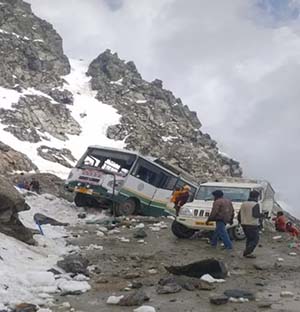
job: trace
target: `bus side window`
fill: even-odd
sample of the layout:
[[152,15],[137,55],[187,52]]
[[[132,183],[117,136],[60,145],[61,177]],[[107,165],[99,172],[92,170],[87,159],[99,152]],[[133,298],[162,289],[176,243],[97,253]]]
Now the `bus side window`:
[[164,181],[165,182],[160,185],[160,188],[167,190],[174,190],[176,183],[178,179],[176,176],[174,176],[168,175]]
[[155,185],[156,177],[157,177],[156,173],[155,173],[147,168],[140,166],[135,174],[136,177],[149,184],[154,185]]

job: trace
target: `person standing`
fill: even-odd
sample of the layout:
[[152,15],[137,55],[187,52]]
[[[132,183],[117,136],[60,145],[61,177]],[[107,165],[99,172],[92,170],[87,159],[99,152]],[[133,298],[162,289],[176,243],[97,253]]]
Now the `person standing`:
[[175,205],[176,215],[177,217],[179,214],[180,208],[188,201],[190,194],[191,193],[189,193],[191,189],[189,185],[184,185],[182,189],[183,190],[177,190],[174,192],[173,199],[172,199]]
[[229,236],[226,229],[226,224],[233,224],[234,211],[232,203],[230,200],[223,197],[224,195],[221,190],[215,190],[212,194],[214,197],[214,201],[211,213],[206,222],[206,224],[212,221],[216,221],[216,226],[215,230],[211,239],[211,246],[216,248],[219,237],[223,241],[225,249],[231,250],[233,246]]
[[238,216],[238,220],[242,227],[246,237],[246,246],[244,251],[243,256],[247,258],[257,258],[253,253],[258,243],[259,239],[259,219],[264,216],[260,211],[260,207],[258,201],[260,194],[258,191],[254,190],[250,192],[248,201],[242,203]]

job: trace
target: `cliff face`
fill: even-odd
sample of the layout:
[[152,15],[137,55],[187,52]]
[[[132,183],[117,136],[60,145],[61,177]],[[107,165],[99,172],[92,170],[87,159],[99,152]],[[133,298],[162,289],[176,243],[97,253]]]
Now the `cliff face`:
[[[91,144],[117,145],[113,142],[125,142],[118,145],[155,157],[189,172],[202,181],[208,177],[233,176],[241,176],[242,172],[239,163],[220,154],[216,142],[207,134],[201,132],[201,124],[195,112],[193,112],[169,91],[164,89],[162,81],[157,79],[149,83],[143,79],[133,62],[126,62],[108,50],[101,54],[83,71],[80,84],[75,73],[75,80],[63,77],[70,73],[71,68],[68,58],[64,55],[61,38],[49,23],[39,18],[32,13],[30,5],[20,0],[2,0],[0,5],[0,130],[6,139],[2,142],[14,148],[14,152],[10,151],[6,161],[0,159],[0,166],[6,170],[37,170],[36,166],[29,161],[31,157],[48,162],[51,167],[57,163],[66,168],[71,167],[76,160],[72,153],[75,144],[82,141],[83,132],[88,137],[93,136],[94,128],[84,130],[95,110],[91,109],[92,105],[103,107],[109,105],[116,109],[121,120],[98,125],[98,131],[103,129],[110,140],[97,141],[97,135]],[[32,153],[23,159],[22,143],[28,144],[26,150]],[[16,164],[10,160],[15,157]],[[8,153],[5,146],[3,153]]]
[[34,86],[41,90],[49,90],[50,88],[63,84],[60,76],[69,73],[70,67],[68,59],[63,53],[61,38],[49,23],[35,16],[31,10],[30,5],[20,0],[3,0],[0,4],[0,42],[1,46],[0,61],[0,85],[7,87],[16,87],[16,85],[25,88]]
[[151,82],[144,81],[133,62],[125,62],[120,59],[117,54],[112,54],[108,49],[95,59],[90,65],[87,73],[91,78],[92,89],[97,91],[97,99],[114,106],[122,116],[120,123],[109,127],[107,131],[108,137],[117,140],[125,140],[126,145],[129,149],[138,150],[142,153],[160,158],[191,173],[200,179],[208,177],[231,176],[241,176],[242,172],[238,162],[223,156],[218,152],[217,143],[207,134],[201,132],[201,124],[196,113],[189,110],[188,106],[183,104],[180,98],[176,98],[172,92],[164,89],[162,81],[157,79]]
[[[70,72],[70,66],[68,58],[63,54],[62,39],[49,23],[39,18],[32,13],[30,5],[20,0],[5,0],[0,2],[0,96],[2,103],[0,101],[0,121],[6,131],[12,134],[20,141],[35,143],[47,140],[51,137],[61,140],[67,140],[67,135],[77,135],[81,132],[79,123],[72,117],[68,105],[73,104],[73,95],[62,88],[64,81],[62,77]],[[10,105],[2,105],[10,99],[10,93],[14,95]],[[27,170],[29,166],[19,163],[21,170]]]

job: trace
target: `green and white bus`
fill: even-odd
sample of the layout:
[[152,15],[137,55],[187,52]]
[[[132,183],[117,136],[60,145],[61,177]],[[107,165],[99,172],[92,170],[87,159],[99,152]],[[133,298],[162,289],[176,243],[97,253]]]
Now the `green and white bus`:
[[171,202],[170,202],[174,189],[188,184],[191,188],[189,201],[193,200],[197,189],[197,185],[193,180],[193,178],[183,171],[166,164],[157,159],[143,156],[135,152],[119,149],[96,146],[90,146],[78,162],[75,168],[72,169],[65,183],[65,187],[68,191],[75,192],[75,204],[78,206],[86,206],[99,207],[113,209],[117,215],[124,215],[139,214],[149,216],[164,216],[176,213]]

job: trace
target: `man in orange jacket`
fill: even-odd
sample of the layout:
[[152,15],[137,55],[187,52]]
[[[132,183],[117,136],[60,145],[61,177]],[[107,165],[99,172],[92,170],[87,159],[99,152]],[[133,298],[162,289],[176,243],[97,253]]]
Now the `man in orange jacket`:
[[189,185],[185,185],[180,191],[180,189],[176,189],[173,194],[171,200],[175,205],[174,207],[176,211],[176,216],[180,215],[179,214],[180,208],[188,201],[190,194],[189,192],[191,188],[190,187]]

